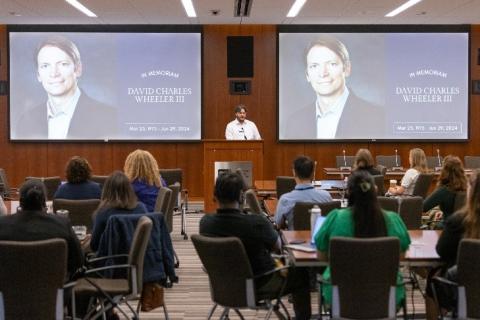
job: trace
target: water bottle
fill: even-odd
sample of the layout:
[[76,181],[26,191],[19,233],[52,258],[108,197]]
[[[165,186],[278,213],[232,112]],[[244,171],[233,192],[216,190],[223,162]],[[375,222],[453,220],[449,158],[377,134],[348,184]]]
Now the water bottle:
[[318,205],[314,205],[310,211],[311,215],[311,228],[312,232],[313,232],[315,228],[315,224],[318,217],[321,216],[321,210]]

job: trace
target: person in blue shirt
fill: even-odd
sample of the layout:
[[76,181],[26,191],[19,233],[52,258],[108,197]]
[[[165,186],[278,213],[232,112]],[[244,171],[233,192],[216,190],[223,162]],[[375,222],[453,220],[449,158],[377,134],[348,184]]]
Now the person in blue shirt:
[[92,175],[92,170],[90,164],[84,157],[74,156],[68,162],[65,170],[66,174],[67,182],[59,186],[54,196],[55,199],[83,200],[88,199],[100,199],[101,193],[101,189],[99,184],[90,180]]
[[327,191],[315,189],[312,183],[315,170],[315,164],[313,160],[307,156],[302,155],[296,158],[293,162],[293,171],[296,182],[296,186],[295,189],[288,193],[283,194],[280,198],[277,205],[275,217],[275,222],[278,227],[293,230],[293,210],[296,203],[300,202],[323,203],[332,201],[332,197]]

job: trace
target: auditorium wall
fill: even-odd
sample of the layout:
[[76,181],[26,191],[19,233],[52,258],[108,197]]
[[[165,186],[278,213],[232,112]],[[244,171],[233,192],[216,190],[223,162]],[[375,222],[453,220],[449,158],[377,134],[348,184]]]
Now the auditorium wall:
[[[234,118],[234,106],[239,103],[244,103],[248,108],[248,118],[256,123],[264,140],[264,179],[273,179],[277,175],[291,175],[291,160],[298,154],[308,154],[317,160],[317,179],[323,178],[321,167],[335,166],[334,155],[340,155],[345,148],[347,154],[354,154],[359,147],[369,147],[373,154],[393,154],[396,148],[404,160],[408,159],[408,150],[413,147],[422,147],[428,155],[436,155],[436,148],[440,149],[441,154],[474,155],[480,155],[480,126],[476,125],[480,122],[480,95],[471,95],[470,104],[470,142],[442,143],[277,143],[276,138],[277,125],[276,108],[277,99],[276,84],[276,27],[272,25],[205,25],[203,37],[203,99],[202,122],[204,139],[224,139],[225,124]],[[127,154],[137,148],[147,149],[154,154],[161,168],[174,168],[179,167],[184,169],[185,186],[193,197],[202,197],[205,192],[213,192],[209,190],[203,191],[203,149],[201,143],[51,143],[13,143],[8,141],[8,96],[0,96],[0,167],[6,170],[11,185],[17,186],[28,176],[64,176],[64,167],[67,160],[74,155],[80,155],[86,157],[92,165],[95,174],[107,174],[114,170],[121,170]],[[227,74],[226,37],[232,35],[254,35],[254,76],[251,80],[252,84],[252,91],[250,95],[230,95]],[[474,25],[472,29],[471,42],[471,80],[480,79],[480,67],[477,63],[478,48],[480,48],[480,26]],[[8,80],[7,26],[0,26],[0,80]]]

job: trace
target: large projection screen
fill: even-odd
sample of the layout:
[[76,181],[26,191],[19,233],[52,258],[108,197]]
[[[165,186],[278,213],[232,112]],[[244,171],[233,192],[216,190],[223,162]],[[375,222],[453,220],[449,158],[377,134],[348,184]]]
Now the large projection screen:
[[79,32],[38,32],[9,30],[9,117],[10,139],[17,141],[45,140],[49,141],[116,140],[155,140],[192,141],[201,140],[201,28],[197,31],[185,32]]
[[349,140],[371,141],[420,140],[467,140],[469,135],[469,30],[464,26],[445,27],[438,30],[412,32],[412,26],[406,31],[401,31],[401,27],[371,31],[353,32],[344,28],[339,31],[321,31],[322,27],[305,27],[301,28],[280,28],[278,36],[278,136],[280,141],[322,141]]

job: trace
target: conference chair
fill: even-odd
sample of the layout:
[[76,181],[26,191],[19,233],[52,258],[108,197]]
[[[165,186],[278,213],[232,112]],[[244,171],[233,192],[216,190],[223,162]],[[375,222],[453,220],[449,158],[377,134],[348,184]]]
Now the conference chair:
[[329,212],[335,209],[341,208],[341,201],[331,201],[329,202],[320,203],[302,202],[297,202],[294,207],[293,212],[293,226],[288,226],[289,230],[311,230],[311,223],[310,218],[311,216],[310,211],[314,205],[318,205],[321,210],[322,216],[327,216]]
[[[198,255],[208,276],[210,285],[211,298],[214,304],[209,313],[207,319],[211,319],[216,308],[220,306],[224,308],[220,319],[228,319],[230,308],[242,319],[244,319],[239,309],[264,309],[268,311],[264,319],[269,319],[273,312],[281,319],[285,319],[285,316],[279,311],[280,306],[286,314],[288,319],[290,319],[288,312],[280,299],[283,295],[282,288],[276,294],[270,294],[260,295],[255,285],[255,280],[266,275],[284,270],[289,267],[276,268],[260,275],[253,275],[250,263],[244,247],[240,239],[233,237],[208,237],[200,235],[192,235],[191,239]],[[286,284],[286,276],[285,283],[279,287],[283,288]]]
[[427,156],[427,162],[428,168],[433,170],[438,167],[442,167],[443,159],[443,157],[433,156]]
[[17,320],[38,319],[63,319],[63,290],[67,265],[67,245],[65,239],[51,239],[39,241],[0,241],[0,256],[2,260],[0,264],[0,319],[13,319]]
[[352,168],[354,164],[355,158],[355,156],[346,156],[344,157],[343,155],[339,156],[337,154],[336,159],[336,166],[337,168],[344,167],[348,167]]
[[[173,230],[173,218],[174,210],[176,203],[176,199],[178,199],[178,195],[180,192],[180,185],[177,181],[175,184],[169,186],[170,191],[171,189],[171,194],[169,204],[167,209],[164,215],[166,225],[169,233],[171,234]],[[175,267],[179,267],[180,262],[178,256],[174,250],[175,263]]]
[[40,181],[44,184],[46,191],[47,201],[52,201],[57,190],[61,183],[61,179],[59,176],[45,177],[32,177],[30,176],[25,178],[25,181],[30,180],[36,180]]
[[295,189],[296,183],[295,178],[290,176],[277,176],[276,179],[276,188],[277,200],[278,198],[279,200],[282,195],[291,191]]
[[480,169],[480,156],[465,156],[464,158],[464,162],[465,168],[470,169]]
[[83,225],[87,227],[87,232],[90,233],[93,227],[93,213],[97,210],[100,203],[99,199],[73,200],[67,199],[54,199],[52,204],[53,212],[57,212],[59,210],[67,210],[69,214],[68,215],[72,225],[73,226],[79,225],[79,226]]
[[[152,220],[146,216],[141,216],[138,220],[133,235],[126,263],[109,265],[102,267],[90,269],[85,272],[86,277],[79,279],[74,287],[74,292],[76,296],[88,296],[96,298],[96,304],[89,309],[85,319],[95,319],[100,316],[105,314],[110,310],[115,308],[124,315],[126,319],[131,319],[122,308],[117,307],[121,303],[125,303],[132,313],[135,319],[139,319],[138,313],[140,305],[135,309],[127,302],[134,299],[138,299],[142,291],[145,253],[150,239],[152,227]],[[125,270],[125,276],[113,279],[107,278],[90,277],[90,275],[96,275],[100,271],[106,270]],[[125,255],[115,255],[99,257],[91,260],[90,263],[117,259],[125,258]],[[166,309],[164,308],[165,317],[168,319],[168,315]]]
[[170,200],[172,195],[172,190],[166,187],[160,187],[157,197],[154,209],[155,212],[160,212],[165,215],[167,211],[170,204]]
[[408,230],[419,230],[422,224],[423,204],[423,198],[418,196],[413,197],[403,197],[399,198],[400,203],[398,212],[405,224]]
[[395,197],[391,197],[379,196],[377,198],[381,208],[384,210],[390,211],[394,212],[399,213],[399,199]]
[[92,176],[90,180],[99,184],[101,189],[103,189],[103,186],[105,182],[108,178],[110,176],[104,175],[92,175]]
[[377,195],[385,195],[386,192],[384,182],[384,175],[374,175],[371,177],[373,177],[375,184],[377,188]]
[[[183,176],[183,170],[179,168],[174,168],[176,169],[159,169],[159,172],[161,176],[165,181],[168,186],[175,185],[173,184],[178,183],[180,187],[180,190],[182,190]],[[176,207],[177,209],[181,202],[181,195],[180,192],[175,200],[175,209]]]
[[431,184],[433,180],[433,174],[424,173],[420,173],[417,178],[412,194],[412,196],[419,196],[423,198],[426,198],[428,192]]
[[381,175],[385,176],[387,171],[387,167],[383,165],[378,164],[377,163],[376,168],[381,174]]
[[[396,319],[396,309],[395,294],[400,252],[399,239],[391,237],[367,238],[351,238],[335,237],[330,240],[329,257],[331,272],[332,298],[331,311],[332,315],[331,319]],[[351,258],[354,252],[354,259]]]
[[[480,275],[478,272],[478,266],[480,263],[480,240],[476,239],[462,239],[459,245],[457,264],[457,282],[452,281],[441,277],[434,277],[432,282],[439,282],[451,287],[458,292],[458,297],[456,314],[458,319],[480,319]],[[433,285],[434,298],[437,298],[436,286]]]
[[244,193],[245,197],[245,201],[248,208],[248,211],[255,214],[265,214],[257,197],[256,193],[253,189],[249,189]]
[[382,155],[377,155],[376,157],[376,161],[377,165],[381,165],[386,167],[386,168],[390,169],[394,167],[398,167],[402,166],[401,161],[401,157],[398,155],[392,155],[388,156]]
[[7,176],[5,170],[2,168],[0,168],[0,183],[3,184],[3,191],[1,195],[2,195],[5,200],[9,200],[15,197],[18,193],[18,189],[16,188],[11,188],[8,182]]

